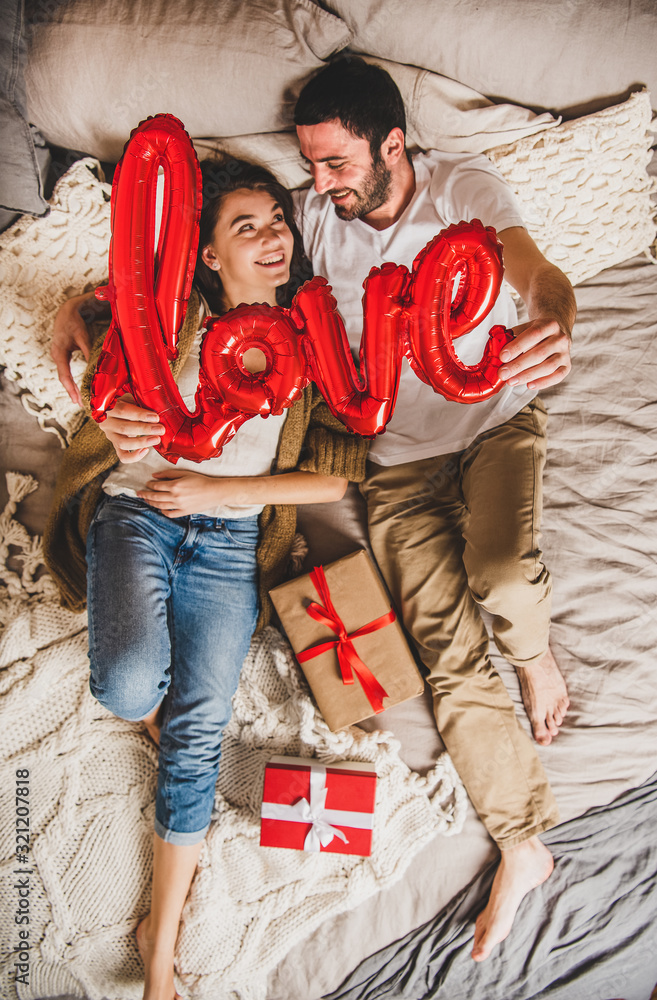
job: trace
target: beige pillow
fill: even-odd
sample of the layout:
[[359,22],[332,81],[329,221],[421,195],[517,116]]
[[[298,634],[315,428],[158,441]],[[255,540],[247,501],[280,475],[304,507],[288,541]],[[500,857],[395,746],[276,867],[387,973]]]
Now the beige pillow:
[[294,102],[302,83],[325,59],[348,44],[351,35],[342,21],[309,0],[180,0],[164,3],[145,0],[69,0],[65,3],[32,3],[33,22],[28,29],[28,64],[25,72],[29,120],[38,126],[47,141],[110,161],[118,160],[132,128],[149,115],[165,111],[180,117],[191,136],[228,136],[280,130],[291,125]]
[[480,0],[327,0],[326,7],[344,19],[353,36],[351,47],[357,52],[429,69],[467,85],[492,98],[510,101],[525,106],[582,114],[616,102],[639,83],[657,95],[657,4],[652,0]]
[[547,113],[538,115],[527,108],[512,104],[495,104],[476,90],[436,73],[366,55],[366,61],[380,66],[389,73],[399,88],[406,108],[409,145],[426,149],[438,149],[448,152],[479,153],[501,144],[510,142],[557,125],[560,120]]
[[296,132],[276,132],[220,138],[204,138],[194,139],[193,144],[200,161],[211,158],[218,152],[264,165],[272,171],[282,184],[291,189],[310,185],[312,178],[301,157]]
[[[472,89],[428,71],[379,59],[367,59],[389,72],[399,88],[407,111],[408,141],[411,148],[437,148],[445,151],[477,153],[558,125],[559,120],[547,113],[538,116],[528,109],[508,104],[496,105]],[[287,187],[296,188],[311,183],[311,177],[299,155],[299,146],[294,132],[256,134],[216,138],[196,138],[194,144],[200,160],[220,151],[266,164]]]
[[518,198],[527,228],[544,254],[567,274],[573,283],[577,283],[648,249],[656,233],[650,194],[653,186],[646,169],[651,153],[651,105],[649,93],[643,91],[621,104],[493,150],[487,154],[506,179]]

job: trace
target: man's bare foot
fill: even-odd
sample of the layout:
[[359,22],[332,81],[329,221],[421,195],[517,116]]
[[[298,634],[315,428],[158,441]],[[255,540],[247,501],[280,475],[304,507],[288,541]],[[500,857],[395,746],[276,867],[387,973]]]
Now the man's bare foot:
[[142,721],[149,735],[155,744],[159,747],[161,726],[163,711],[163,702],[161,702],[148,716],[144,717]]
[[476,920],[472,958],[476,961],[483,961],[489,956],[493,948],[507,937],[511,930],[518,907],[526,894],[547,880],[553,870],[554,862],[551,853],[535,835],[528,840],[514,847],[501,851],[501,861],[495,876],[487,905]]
[[544,746],[549,745],[558,733],[570,704],[565,681],[549,647],[542,659],[532,666],[516,668],[523,700],[536,742]]
[[136,930],[136,937],[138,949],[144,965],[145,977],[143,1000],[183,1000],[175,989],[174,980],[174,955],[173,948],[162,950],[158,949],[151,931],[150,914],[141,921]]

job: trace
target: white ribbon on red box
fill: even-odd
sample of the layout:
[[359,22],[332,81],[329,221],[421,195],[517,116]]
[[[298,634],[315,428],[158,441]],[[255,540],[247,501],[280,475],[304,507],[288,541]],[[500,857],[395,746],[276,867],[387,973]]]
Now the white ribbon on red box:
[[335,824],[360,829],[373,829],[373,814],[346,810],[327,809],[325,805],[327,793],[326,779],[327,773],[326,768],[320,765],[311,765],[310,770],[310,801],[303,797],[292,805],[279,803],[262,802],[261,818],[311,824],[311,828],[306,836],[303,850],[310,852],[319,852],[321,847],[327,847],[337,835],[344,843],[349,843],[348,838]]

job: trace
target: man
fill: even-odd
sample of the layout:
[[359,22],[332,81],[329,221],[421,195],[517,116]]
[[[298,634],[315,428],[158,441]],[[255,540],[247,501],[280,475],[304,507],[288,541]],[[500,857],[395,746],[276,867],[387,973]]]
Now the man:
[[566,686],[548,646],[551,584],[538,547],[546,416],[535,391],[559,382],[570,372],[570,336],[577,308],[568,279],[542,256],[525,229],[510,190],[486,158],[433,153],[409,159],[405,146],[405,113],[400,93],[387,72],[350,57],[327,66],[304,87],[294,112],[301,151],[313,177],[315,188],[300,194],[298,223],[315,272],[326,276],[333,289],[353,349],[358,349],[362,328],[361,283],[372,267],[389,260],[409,267],[426,242],[449,224],[477,218],[496,229],[504,248],[505,276],[527,305],[530,322],[520,325],[509,295],[504,290],[483,326],[454,343],[461,360],[470,365],[480,359],[489,328],[497,322],[514,328],[515,340],[502,351],[504,389],[489,401],[470,405],[448,402],[419,380],[405,361],[395,411],[385,433],[373,441],[363,494],[367,502],[371,544],[395,602],[429,672],[438,728],[477,810],[503,854],[488,904],[477,921],[472,958],[482,961],[509,932],[521,898],[550,875],[554,862],[537,835],[557,822],[557,808],[535,751],[517,723],[511,700],[487,656],[488,640],[477,604],[494,615],[494,636],[500,650],[516,668],[535,739],[545,746],[556,736],[568,706]]
[[[302,154],[313,176],[315,186],[298,197],[299,225],[316,273],[325,275],[333,287],[353,350],[358,348],[362,329],[361,283],[371,268],[387,260],[410,267],[418,251],[448,224],[476,218],[495,227],[504,246],[506,277],[527,304],[530,321],[520,326],[509,296],[504,290],[482,328],[458,340],[455,346],[464,363],[477,362],[492,324],[514,327],[515,340],[503,350],[501,375],[508,385],[489,401],[470,405],[450,403],[421,382],[405,361],[395,411],[385,433],[373,442],[364,491],[373,548],[396,604],[428,670],[438,728],[478,812],[503,854],[487,906],[477,920],[472,958],[482,961],[509,932],[521,899],[552,873],[553,857],[536,836],[558,821],[556,806],[537,755],[518,724],[511,699],[487,657],[488,641],[477,604],[493,613],[496,644],[516,668],[536,741],[546,746],[556,734],[569,704],[564,682],[548,647],[551,581],[538,548],[542,471],[545,458],[545,410],[535,397],[536,390],[560,382],[570,370],[570,335],[576,311],[572,289],[566,277],[542,256],[524,228],[514,200],[504,181],[485,158],[430,153],[410,160],[405,150],[405,115],[400,92],[386,72],[351,57],[327,66],[305,86],[294,113]],[[57,318],[52,350],[63,382],[74,399],[77,389],[70,376],[69,360],[72,347],[88,349],[77,309],[87,296],[63,306]]]

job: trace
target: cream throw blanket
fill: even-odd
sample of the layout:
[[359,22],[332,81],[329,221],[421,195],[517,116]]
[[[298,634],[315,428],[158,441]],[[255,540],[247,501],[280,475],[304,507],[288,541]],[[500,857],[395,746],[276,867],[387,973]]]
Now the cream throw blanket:
[[[266,977],[287,952],[329,917],[354,906],[401,878],[413,856],[436,834],[459,832],[466,812],[466,795],[446,754],[426,778],[410,771],[398,756],[399,743],[386,732],[367,733],[355,727],[331,734],[315,707],[286,641],[271,627],[254,639],[235,698],[233,717],[226,732],[213,821],[185,910],[177,950],[178,989],[191,1000],[264,1000]],[[40,545],[13,518],[17,503],[37,485],[31,477],[8,474],[10,501],[0,519],[1,576],[7,588],[0,592],[0,722],[2,817],[1,882],[9,888],[15,879],[14,785],[16,768],[29,768],[31,837],[30,941],[33,946],[29,987],[16,992],[9,958],[0,970],[0,996],[25,1000],[69,994],[95,1000],[124,1000],[141,997],[143,973],[133,934],[137,921],[149,910],[154,802],[157,753],[138,725],[117,719],[104,710],[89,694],[86,618],[61,609],[51,579],[42,573]],[[372,762],[379,774],[372,858],[259,848],[259,819],[264,762],[275,753]],[[11,891],[0,913],[0,937],[7,951],[19,943]],[[21,572],[6,568],[11,553]]]

